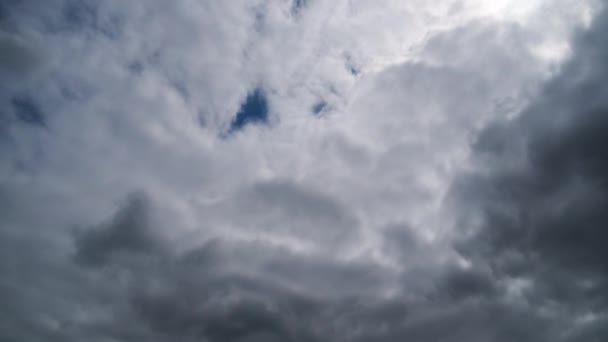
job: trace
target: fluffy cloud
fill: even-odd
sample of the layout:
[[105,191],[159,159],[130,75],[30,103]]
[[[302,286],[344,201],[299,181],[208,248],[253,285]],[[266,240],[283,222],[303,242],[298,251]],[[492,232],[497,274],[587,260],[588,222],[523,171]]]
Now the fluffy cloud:
[[59,341],[399,341],[598,341],[606,337],[606,270],[603,233],[606,165],[602,131],[605,127],[605,16],[595,1],[475,1],[407,2],[282,0],[145,2],[54,0],[45,2],[9,1],[0,6],[0,263],[1,338],[6,340]]

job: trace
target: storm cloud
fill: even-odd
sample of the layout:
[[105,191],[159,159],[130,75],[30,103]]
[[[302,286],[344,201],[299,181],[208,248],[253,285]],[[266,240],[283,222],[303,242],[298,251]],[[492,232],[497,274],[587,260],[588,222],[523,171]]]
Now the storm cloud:
[[505,282],[523,282],[522,295],[538,309],[577,322],[564,332],[567,340],[604,340],[607,332],[597,327],[605,325],[608,266],[605,252],[608,198],[606,136],[608,107],[606,47],[607,15],[603,14],[596,17],[590,29],[577,35],[572,58],[562,68],[559,75],[547,83],[528,107],[514,119],[497,121],[481,131],[474,145],[476,162],[482,170],[466,175],[455,188],[459,202],[467,202],[467,213],[477,218],[477,223],[468,223],[477,230],[460,245],[461,250],[477,263],[487,265]]

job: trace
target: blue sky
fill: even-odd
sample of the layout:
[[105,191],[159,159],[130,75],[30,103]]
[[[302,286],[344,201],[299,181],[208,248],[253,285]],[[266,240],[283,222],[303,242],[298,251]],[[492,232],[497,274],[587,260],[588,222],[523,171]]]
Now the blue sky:
[[234,133],[245,128],[245,126],[253,124],[268,124],[269,110],[269,105],[264,92],[260,89],[256,89],[247,95],[240,107],[233,120],[230,127],[229,133]]

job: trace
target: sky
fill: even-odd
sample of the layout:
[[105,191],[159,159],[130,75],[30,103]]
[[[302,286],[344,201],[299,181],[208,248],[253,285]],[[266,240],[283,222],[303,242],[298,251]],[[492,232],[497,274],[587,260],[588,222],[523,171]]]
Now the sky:
[[0,6],[0,341],[26,341],[369,342],[602,342],[608,340],[608,11],[601,0],[146,0],[4,0]]

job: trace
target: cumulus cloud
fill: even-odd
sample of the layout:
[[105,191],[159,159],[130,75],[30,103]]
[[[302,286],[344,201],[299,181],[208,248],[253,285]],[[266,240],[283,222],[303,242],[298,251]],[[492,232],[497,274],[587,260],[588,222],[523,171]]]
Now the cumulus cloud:
[[0,294],[0,338],[9,341],[426,341],[599,341],[605,339],[607,293],[605,240],[606,164],[605,141],[606,15],[596,1],[439,1],[351,1],[292,0],[146,2],[53,0],[44,2],[11,0],[0,6]]

